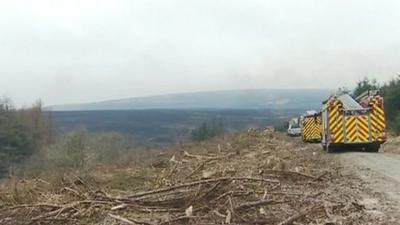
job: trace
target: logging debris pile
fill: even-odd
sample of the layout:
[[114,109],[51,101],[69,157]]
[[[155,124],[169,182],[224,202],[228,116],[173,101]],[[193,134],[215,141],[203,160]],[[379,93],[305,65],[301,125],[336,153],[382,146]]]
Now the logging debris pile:
[[398,146],[400,145],[400,137],[389,137],[389,138],[386,143],[383,144],[381,151],[387,153],[389,153],[400,154],[400,150]]
[[[229,135],[199,144],[180,144],[151,158],[145,166],[131,166],[105,169],[100,166],[96,170],[85,172],[90,175],[79,174],[64,176],[57,185],[43,178],[14,180],[0,186],[0,224],[8,225],[29,224],[131,224],[154,225],[181,224],[274,224],[278,225],[299,224],[364,224],[367,219],[363,205],[357,200],[357,196],[347,185],[338,165],[331,157],[320,150],[320,146],[302,144],[298,139],[290,139],[279,133],[267,133],[250,130],[246,133]],[[126,176],[120,179],[122,183],[129,180],[129,185],[121,186],[110,185],[117,179],[116,171],[124,171]]]

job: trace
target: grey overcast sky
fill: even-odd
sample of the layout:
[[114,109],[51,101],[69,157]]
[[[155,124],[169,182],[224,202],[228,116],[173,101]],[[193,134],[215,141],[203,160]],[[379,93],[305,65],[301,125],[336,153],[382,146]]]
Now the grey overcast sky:
[[179,92],[234,89],[273,88],[335,88],[339,86],[351,87],[356,81],[367,75],[385,82],[400,72],[400,1],[394,0],[236,0],[56,0],[3,0],[0,4],[0,93],[9,96],[19,105],[29,104],[40,97],[46,104],[78,103],[111,99]]

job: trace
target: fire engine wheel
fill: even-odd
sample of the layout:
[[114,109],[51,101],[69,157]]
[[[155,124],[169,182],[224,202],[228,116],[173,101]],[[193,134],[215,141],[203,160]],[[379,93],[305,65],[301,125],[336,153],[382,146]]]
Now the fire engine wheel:
[[328,144],[323,144],[322,146],[324,151],[329,152],[327,153],[331,153],[333,150],[332,146],[326,145]]
[[325,149],[327,152],[328,153],[333,153],[335,150],[336,149],[332,146],[327,145],[325,148]]
[[365,148],[366,153],[367,152],[379,152],[380,146],[380,144],[372,144],[368,146]]

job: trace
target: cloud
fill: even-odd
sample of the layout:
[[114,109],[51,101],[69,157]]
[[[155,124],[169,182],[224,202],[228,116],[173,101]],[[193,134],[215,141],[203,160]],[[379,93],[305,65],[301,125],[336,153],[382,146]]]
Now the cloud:
[[251,0],[247,1],[219,0],[190,1],[186,0],[129,0],[123,1],[77,0],[65,1],[57,0],[5,1],[0,9],[0,93],[5,93],[14,98],[18,104],[28,104],[38,97],[48,104],[72,103],[177,92],[226,89],[269,88],[330,88],[353,85],[355,81],[366,75],[375,77],[383,81],[389,79],[399,72],[400,32],[398,28],[400,1],[348,0],[344,1],[310,0],[301,1],[291,0],[277,1]]

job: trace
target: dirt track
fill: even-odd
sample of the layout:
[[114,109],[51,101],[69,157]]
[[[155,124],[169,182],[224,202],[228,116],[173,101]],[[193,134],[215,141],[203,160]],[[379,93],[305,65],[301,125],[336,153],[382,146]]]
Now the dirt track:
[[366,196],[364,202],[367,208],[376,213],[383,213],[392,217],[393,224],[400,224],[399,220],[400,216],[400,154],[380,153],[348,152],[343,153],[338,153],[335,155],[343,164],[347,173],[352,173],[361,179],[362,185],[371,190],[370,196]]

